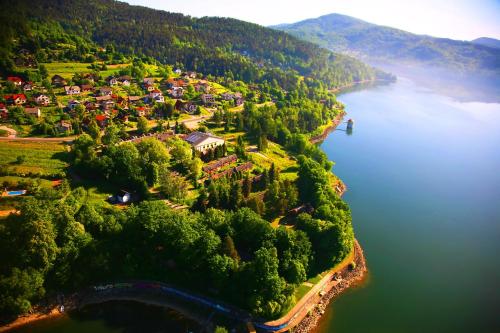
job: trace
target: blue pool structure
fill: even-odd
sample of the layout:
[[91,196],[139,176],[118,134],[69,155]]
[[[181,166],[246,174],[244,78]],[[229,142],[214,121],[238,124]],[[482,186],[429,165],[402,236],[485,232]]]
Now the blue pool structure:
[[7,191],[7,196],[15,196],[24,195],[26,192],[26,190],[19,190],[17,191]]

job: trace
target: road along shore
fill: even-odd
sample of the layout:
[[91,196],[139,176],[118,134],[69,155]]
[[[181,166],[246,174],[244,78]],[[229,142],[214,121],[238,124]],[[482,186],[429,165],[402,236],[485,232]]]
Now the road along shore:
[[329,304],[333,299],[353,285],[362,281],[367,271],[366,263],[362,248],[356,239],[355,241],[355,261],[354,259],[355,267],[353,268],[347,268],[341,272],[341,280],[337,281],[333,281],[330,285],[330,289],[322,296],[320,301],[316,307],[310,311],[308,315],[294,328],[293,333],[308,333],[313,332],[318,325],[319,321]]

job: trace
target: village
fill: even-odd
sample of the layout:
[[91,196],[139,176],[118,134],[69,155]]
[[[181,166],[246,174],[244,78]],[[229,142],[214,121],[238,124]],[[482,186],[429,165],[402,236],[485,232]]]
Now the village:
[[[56,143],[71,143],[83,132],[99,131],[98,136],[105,134],[109,125],[121,128],[119,143],[131,142],[135,144],[147,139],[155,139],[163,143],[178,138],[189,144],[194,156],[198,156],[203,163],[195,184],[190,186],[186,200],[165,200],[174,209],[186,208],[193,204],[192,199],[199,195],[196,183],[206,185],[211,181],[234,176],[241,178],[245,175],[255,184],[259,182],[263,172],[276,162],[286,179],[292,180],[296,178],[295,161],[289,157],[279,145],[272,143],[266,154],[245,140],[243,151],[237,154],[237,139],[245,133],[228,129],[228,114],[233,116],[242,111],[246,96],[253,102],[258,102],[258,92],[241,83],[241,90],[234,92],[196,72],[177,69],[167,77],[151,76],[139,80],[119,73],[121,67],[117,66],[114,74],[103,77],[95,72],[80,71],[73,74],[56,74],[57,69],[51,70],[45,81],[36,83],[24,79],[19,76],[8,76],[2,84],[3,91],[13,92],[2,95],[3,99],[0,105],[0,133],[6,148],[12,142],[4,140],[26,140],[55,147]],[[39,178],[54,181],[60,178],[54,175],[34,174],[30,171],[44,162],[34,160],[32,164],[11,162],[3,171],[0,177],[3,183],[2,197],[14,197],[28,193],[26,183]],[[129,188],[110,188],[98,197],[116,205],[130,204],[144,197],[135,195]],[[9,147],[11,154],[26,154],[22,149],[18,153],[13,147]],[[13,206],[4,202],[4,208],[7,212]],[[36,129],[49,127],[49,131],[41,132]],[[18,170],[29,170],[29,177]],[[264,193],[260,193],[257,200],[261,200]],[[188,176],[173,172],[175,176]]]
[[[133,129],[129,122],[143,116],[150,121],[161,119],[181,119],[185,121],[203,119],[224,106],[226,110],[242,106],[245,100],[241,92],[232,92],[213,82],[192,71],[186,72],[176,69],[170,78],[162,78],[146,77],[139,81],[128,75],[112,75],[102,78],[96,73],[77,73],[70,79],[57,74],[50,77],[50,87],[45,86],[28,81],[18,76],[7,76],[4,86],[13,93],[3,95],[3,100],[0,104],[0,118],[3,123],[17,125],[44,123],[52,124],[55,131],[38,134],[60,136],[78,134],[82,131],[74,128],[76,123],[84,128],[92,121],[96,122],[101,129],[105,128],[108,122],[112,121],[127,124]],[[8,112],[13,107],[21,107],[25,118],[18,114],[19,109]],[[13,137],[18,131],[11,129],[6,134]],[[82,112],[87,113],[85,117],[80,116]],[[25,136],[33,136],[28,131]],[[80,125],[77,120],[83,121]]]

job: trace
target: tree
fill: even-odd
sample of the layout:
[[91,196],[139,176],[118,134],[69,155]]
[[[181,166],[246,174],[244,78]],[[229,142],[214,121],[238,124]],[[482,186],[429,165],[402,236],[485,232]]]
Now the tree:
[[194,181],[196,181],[200,178],[202,174],[203,162],[199,157],[196,157],[188,161],[189,176],[190,175]]
[[73,141],[72,151],[75,158],[75,162],[77,165],[81,163],[87,163],[91,161],[95,158],[95,153],[94,149],[95,147],[95,143],[93,139],[89,134],[83,134]]
[[90,135],[95,142],[99,142],[100,140],[101,134],[101,130],[95,121],[96,120],[92,120],[89,125],[88,128],[89,135]]
[[46,79],[48,76],[48,71],[46,67],[44,66],[46,65],[40,64],[38,68],[38,71],[42,79]]
[[231,258],[236,262],[240,262],[240,257],[236,248],[234,244],[234,242],[231,236],[227,234],[224,238],[222,245],[222,250],[225,255]]
[[159,170],[159,182],[161,190],[166,196],[166,197],[175,201],[181,201],[186,198],[188,190],[188,184],[184,178],[175,173],[168,170],[168,169],[164,167]]
[[231,183],[231,187],[229,200],[229,208],[234,210],[235,209],[239,208],[243,199],[241,183],[237,180]]
[[143,118],[142,116],[138,118],[137,123],[137,129],[138,133],[143,134],[147,134],[149,131],[149,126],[148,121],[144,116]]
[[243,180],[242,192],[244,197],[244,198],[248,198],[250,194],[252,191],[252,181],[249,175],[250,174],[246,174]]
[[12,315],[14,316],[28,312],[31,308],[31,302],[39,300],[45,293],[43,286],[44,280],[43,275],[38,271],[32,269],[22,270],[18,268],[13,268],[9,274],[5,276],[0,275],[0,312],[4,315]]
[[121,129],[116,125],[115,124],[111,124],[106,127],[105,132],[102,138],[102,143],[106,145],[113,145],[119,142],[120,138]]
[[179,138],[175,137],[176,138],[169,139],[166,143],[167,147],[169,151],[172,156],[173,162],[181,165],[184,170],[189,171],[190,161],[192,158],[192,149],[190,145],[185,141]]

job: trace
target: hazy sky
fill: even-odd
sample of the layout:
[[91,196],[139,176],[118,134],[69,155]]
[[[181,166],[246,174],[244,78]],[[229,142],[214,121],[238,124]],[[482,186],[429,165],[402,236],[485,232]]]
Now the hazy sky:
[[500,0],[307,0],[303,1],[291,0],[151,0],[124,0],[130,3],[175,12],[179,12],[196,17],[207,16],[220,16],[231,17],[264,25],[270,25],[282,23],[290,23],[331,13],[339,13],[353,16],[374,23],[398,28],[416,33],[457,39],[468,40],[483,36],[492,37],[500,39]]

